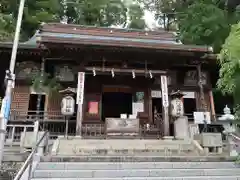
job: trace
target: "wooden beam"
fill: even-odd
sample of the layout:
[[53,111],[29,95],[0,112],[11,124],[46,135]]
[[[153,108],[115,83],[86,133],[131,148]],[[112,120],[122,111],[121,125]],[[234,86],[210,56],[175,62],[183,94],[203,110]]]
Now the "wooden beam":
[[132,73],[133,71],[137,74],[145,74],[151,72],[153,74],[166,74],[167,72],[168,71],[156,70],[152,70],[148,69],[150,70],[140,69],[122,69],[116,68],[118,69],[113,68],[109,68],[95,67],[85,67],[85,70],[90,71],[96,70],[94,71],[98,72],[96,71],[105,72],[111,72],[112,70],[117,73]]

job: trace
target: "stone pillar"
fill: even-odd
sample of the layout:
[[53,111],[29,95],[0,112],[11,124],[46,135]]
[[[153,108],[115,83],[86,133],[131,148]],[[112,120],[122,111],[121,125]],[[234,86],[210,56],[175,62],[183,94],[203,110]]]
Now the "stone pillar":
[[168,89],[167,77],[166,75],[162,75],[161,78],[161,85],[162,97],[163,113],[164,129],[164,136],[169,136],[169,106]]
[[182,116],[178,118],[174,121],[174,129],[175,137],[178,139],[189,139],[188,123],[188,117],[186,116]]

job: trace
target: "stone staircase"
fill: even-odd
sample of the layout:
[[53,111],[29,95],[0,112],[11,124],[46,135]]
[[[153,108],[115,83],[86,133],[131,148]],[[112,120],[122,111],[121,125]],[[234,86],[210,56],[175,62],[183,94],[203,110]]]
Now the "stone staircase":
[[240,169],[232,162],[56,162],[40,162],[37,166],[32,178],[34,180],[101,180],[210,180],[240,180]]
[[240,167],[235,164],[233,160],[223,154],[210,154],[207,156],[198,152],[196,148],[190,140],[132,140],[86,140],[78,138],[68,139],[61,138],[54,142],[52,150],[52,154],[41,158],[41,160],[37,165],[32,174],[32,180],[117,180],[210,180],[240,180]]
[[5,162],[24,162],[28,156],[30,152],[24,150],[19,146],[6,146],[4,147],[3,160]]

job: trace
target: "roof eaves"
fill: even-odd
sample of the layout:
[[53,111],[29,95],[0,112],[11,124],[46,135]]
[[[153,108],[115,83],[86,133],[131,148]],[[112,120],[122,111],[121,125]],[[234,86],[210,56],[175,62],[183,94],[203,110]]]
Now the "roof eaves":
[[[82,41],[85,41],[83,40],[95,42],[93,41],[102,42],[108,42],[108,44],[111,42],[115,43],[118,42],[120,46],[120,42],[123,42],[131,44],[133,43],[152,44],[154,49],[155,45],[163,46],[164,49],[167,48],[178,50],[204,52],[212,52],[210,47],[205,46],[191,45],[184,45],[184,44],[169,40],[151,39],[130,38],[118,37],[95,36],[89,35],[70,34],[60,33],[50,33],[44,32],[39,36],[47,39],[49,36],[50,40],[51,38],[58,39],[58,42],[64,41],[75,40],[79,40],[80,44],[82,39]],[[99,45],[101,44],[100,42]]]

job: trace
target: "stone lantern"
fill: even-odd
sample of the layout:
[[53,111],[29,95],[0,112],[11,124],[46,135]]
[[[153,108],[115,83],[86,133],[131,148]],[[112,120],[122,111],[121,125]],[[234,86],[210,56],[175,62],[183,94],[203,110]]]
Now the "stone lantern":
[[235,119],[234,115],[231,114],[231,112],[230,108],[226,105],[224,109],[223,110],[224,114],[220,117],[218,119],[217,123],[222,124],[224,128],[224,133],[226,136],[229,144],[230,156],[237,156],[238,154],[238,153],[235,147],[235,143],[232,136],[229,134],[236,132],[236,126],[234,122]]
[[182,98],[185,95],[179,90],[175,92],[173,92],[170,94],[171,100],[171,115],[174,122],[174,130],[175,138],[180,139],[187,139],[189,138],[188,125],[188,120],[187,116],[184,116],[184,110]]

